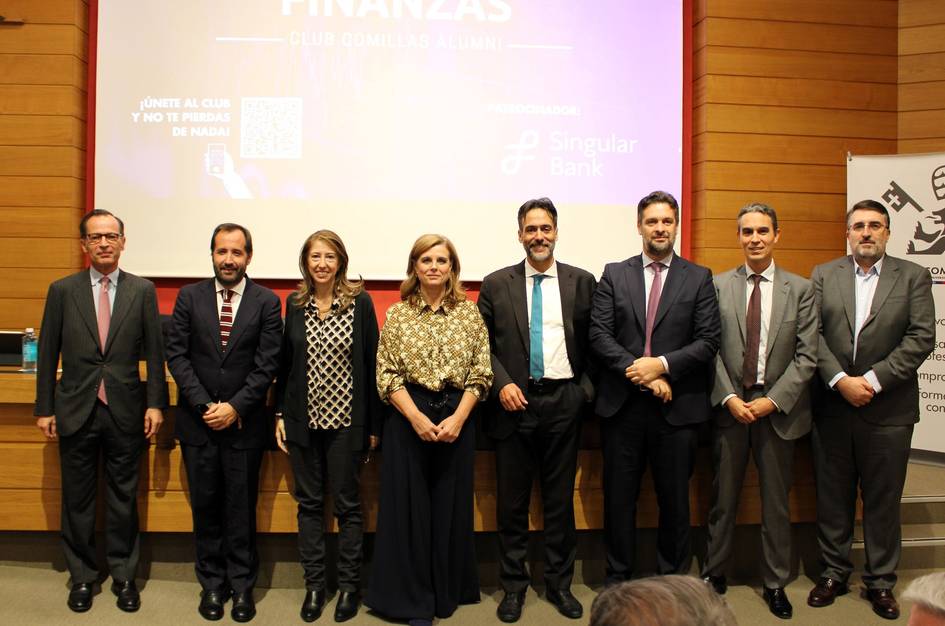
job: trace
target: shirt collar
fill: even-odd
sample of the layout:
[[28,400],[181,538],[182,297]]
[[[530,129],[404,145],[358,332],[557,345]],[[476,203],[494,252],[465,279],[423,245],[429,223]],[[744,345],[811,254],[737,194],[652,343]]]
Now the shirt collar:
[[[773,260],[766,269],[760,273],[764,280],[769,282],[773,282],[775,273],[775,264]],[[746,273],[746,277],[749,278],[757,273],[750,268],[746,263],[745,267]]]
[[875,271],[875,273],[878,277],[881,273],[883,264],[885,257],[885,255],[877,261],[873,265],[868,272],[864,272],[859,264],[854,260],[853,262],[855,270],[856,275],[864,277]]
[[[229,289],[239,296],[242,297],[244,291],[246,286],[246,277],[244,276],[239,283],[235,286]],[[216,293],[219,293],[226,288],[216,278],[214,279],[215,285],[215,289]]]
[[[658,261],[651,258],[644,252],[642,254],[643,267],[645,268]],[[674,253],[672,253],[660,262],[668,269],[674,257]]]
[[[90,277],[92,286],[97,286],[105,275],[90,265]],[[107,275],[112,285],[117,285],[120,270],[117,267],[114,271]]]
[[546,271],[542,272],[539,271],[532,266],[526,258],[525,265],[525,275],[527,279],[538,274],[550,277],[557,278],[557,261],[553,262],[551,266]]

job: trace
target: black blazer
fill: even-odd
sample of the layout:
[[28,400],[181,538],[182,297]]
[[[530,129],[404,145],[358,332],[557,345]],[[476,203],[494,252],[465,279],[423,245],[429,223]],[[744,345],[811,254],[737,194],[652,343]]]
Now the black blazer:
[[[49,286],[39,340],[35,416],[56,416],[57,434],[66,437],[77,432],[91,415],[100,382],[103,378],[111,412],[123,432],[143,435],[145,409],[168,406],[168,391],[163,365],[164,355],[155,288],[152,282],[121,270],[118,277],[114,305],[105,346],[101,347],[89,270],[84,270],[54,282]],[[142,383],[139,374],[139,360],[146,360],[148,383]],[[62,360],[62,375],[57,384],[57,372],[60,356]]]
[[[352,402],[351,429],[355,430],[350,441],[358,441],[358,450],[364,449],[368,434],[379,434],[383,407],[377,392],[376,381],[376,359],[379,334],[375,310],[372,299],[367,292],[362,290],[355,298],[352,349],[353,398]],[[286,321],[276,387],[276,400],[277,412],[283,412],[287,440],[299,445],[309,446],[309,436],[307,394],[307,339],[305,330],[304,309],[293,303],[294,292],[286,300]]]
[[[666,357],[669,367],[668,377],[673,391],[673,401],[660,405],[663,416],[672,425],[682,425],[707,421],[710,416],[711,369],[720,343],[721,326],[719,308],[710,270],[674,255],[662,291],[652,336],[652,354]],[[641,254],[624,261],[607,264],[595,294],[591,320],[590,341],[602,369],[598,387],[596,410],[602,418],[613,416],[633,393],[645,393],[625,377],[625,370],[644,352],[646,317],[646,297]]]
[[[175,435],[183,444],[204,445],[210,438],[237,448],[259,448],[268,445],[271,428],[265,413],[265,400],[277,369],[282,326],[280,299],[270,290],[255,283],[247,277],[245,290],[241,297],[225,354],[220,347],[219,318],[214,278],[184,286],[178,294],[168,335],[167,354],[168,366],[178,386],[179,394],[175,425]],[[214,431],[205,424],[196,406],[217,401],[231,403],[242,420],[242,429],[235,423],[221,431]]]
[[[495,377],[484,413],[484,433],[498,439],[503,439],[514,433],[522,412],[506,412],[498,401],[498,393],[506,384],[515,383],[526,395],[529,376],[530,346],[525,274],[525,261],[493,272],[484,279],[479,293],[478,306],[489,332],[492,368]],[[596,282],[593,276],[585,270],[558,262],[557,267],[567,353],[575,378],[584,390],[589,403],[593,400],[594,393],[588,336],[592,300]]]

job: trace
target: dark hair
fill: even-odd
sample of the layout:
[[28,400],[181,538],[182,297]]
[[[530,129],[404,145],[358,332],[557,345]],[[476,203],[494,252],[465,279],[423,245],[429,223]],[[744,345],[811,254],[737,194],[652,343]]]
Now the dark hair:
[[860,210],[865,210],[878,212],[885,217],[885,224],[888,229],[890,225],[890,219],[888,211],[883,204],[871,199],[866,199],[860,201],[853,205],[846,215],[846,224],[849,228],[851,219],[853,212]]
[[749,213],[759,213],[769,217],[771,219],[774,231],[778,231],[778,220],[776,212],[773,208],[766,204],[758,202],[751,202],[740,209],[737,218],[740,230],[740,218]]
[[663,191],[653,191],[641,199],[638,204],[637,213],[637,218],[638,224],[642,223],[643,214],[646,208],[653,204],[662,203],[668,204],[673,210],[677,224],[679,220],[679,209],[677,201],[670,193]]
[[215,228],[211,237],[210,248],[212,254],[215,248],[215,239],[218,233],[223,232],[232,232],[238,230],[243,233],[245,240],[245,250],[248,255],[252,255],[253,251],[252,238],[248,229],[241,225],[233,223],[222,223]]
[[95,217],[112,217],[119,223],[119,232],[123,237],[124,233],[124,224],[122,220],[112,213],[103,209],[94,209],[84,215],[79,224],[79,231],[82,238],[86,237],[87,233],[87,224],[89,220]]
[[528,200],[518,210],[517,218],[519,230],[522,230],[525,218],[528,212],[534,209],[541,209],[547,212],[550,216],[555,227],[557,227],[557,210],[550,199],[546,197]]

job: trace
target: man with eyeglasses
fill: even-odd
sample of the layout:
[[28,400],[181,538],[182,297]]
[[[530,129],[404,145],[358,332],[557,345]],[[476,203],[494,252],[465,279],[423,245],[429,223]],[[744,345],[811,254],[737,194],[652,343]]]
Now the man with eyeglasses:
[[929,271],[917,264],[884,254],[890,232],[887,208],[872,199],[856,203],[847,214],[847,239],[852,255],[815,267],[812,280],[820,316],[818,371],[823,384],[815,386],[813,435],[812,440],[817,495],[818,541],[825,570],[807,598],[809,606],[820,607],[832,604],[837,596],[847,593],[853,567],[850,557],[858,484],[862,494],[865,549],[864,595],[871,603],[874,613],[886,619],[897,619],[901,611],[893,594],[901,548],[900,506],[914,425],[919,419],[918,368],[934,348],[935,318]]
[[[104,464],[106,513],[105,534],[107,563],[118,608],[129,613],[138,610],[141,601],[135,582],[139,551],[137,496],[139,459],[149,437],[158,433],[169,398],[164,370],[163,344],[154,284],[118,268],[125,242],[123,222],[110,212],[96,209],[85,215],[80,224],[81,245],[92,267],[59,280],[49,286],[39,342],[35,413],[38,427],[49,440],[58,440],[61,471],[61,537],[72,584],[66,605],[79,613],[91,609],[93,587],[99,576],[95,543],[96,495],[100,457]],[[147,382],[139,380],[139,359],[147,363]],[[57,368],[61,357],[62,376],[57,384]]]

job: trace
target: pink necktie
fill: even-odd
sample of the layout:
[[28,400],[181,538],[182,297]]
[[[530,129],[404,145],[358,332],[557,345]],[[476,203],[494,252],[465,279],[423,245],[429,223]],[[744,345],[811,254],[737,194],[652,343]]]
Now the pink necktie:
[[662,283],[661,277],[661,273],[664,267],[662,263],[656,262],[651,264],[654,271],[654,275],[648,299],[646,314],[645,340],[644,355],[647,357],[652,356],[651,351],[651,337],[660,299]]
[[[111,315],[108,288],[110,280],[107,276],[103,276],[100,283],[99,305],[97,315],[97,322],[101,348],[104,356],[106,342],[108,335]],[[97,397],[102,403],[108,405],[107,401],[103,376],[98,390]]]

